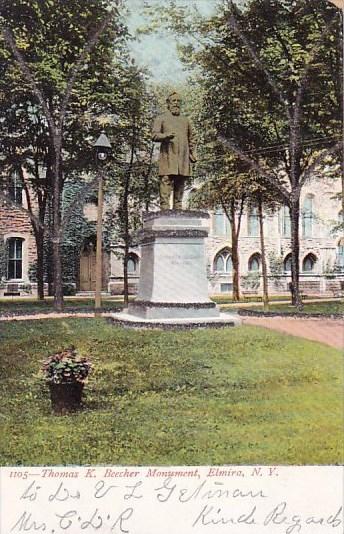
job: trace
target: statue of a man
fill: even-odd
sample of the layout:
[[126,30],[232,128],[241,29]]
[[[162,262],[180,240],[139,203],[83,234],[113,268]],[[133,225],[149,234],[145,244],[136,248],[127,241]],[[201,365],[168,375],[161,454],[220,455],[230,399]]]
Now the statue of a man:
[[181,99],[178,93],[174,92],[168,96],[167,101],[168,111],[157,117],[154,122],[153,129],[153,141],[161,143],[160,150],[159,166],[160,186],[160,206],[161,210],[166,210],[170,209],[170,200],[171,192],[173,192],[173,209],[182,209],[182,201],[184,190],[185,181],[191,174],[191,163],[196,162],[194,139],[192,128],[189,120],[180,114],[181,104]]

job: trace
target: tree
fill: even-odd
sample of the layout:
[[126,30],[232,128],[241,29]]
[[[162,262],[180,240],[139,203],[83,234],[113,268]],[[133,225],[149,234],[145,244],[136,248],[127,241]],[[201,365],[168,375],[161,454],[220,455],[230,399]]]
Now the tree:
[[[96,123],[88,118],[95,118],[109,109],[114,113],[118,108],[119,94],[117,73],[124,68],[116,54],[122,52],[128,32],[121,23],[115,5],[109,13],[107,1],[89,0],[83,2],[76,0],[66,3],[55,0],[50,2],[19,0],[6,0],[1,4],[0,18],[3,48],[1,54],[2,88],[3,106],[21,118],[25,126],[19,149],[15,134],[19,129],[18,120],[14,121],[16,131],[8,134],[10,158],[7,163],[15,160],[22,169],[22,162],[31,172],[33,164],[39,171],[30,174],[31,187],[26,187],[27,199],[32,191],[38,201],[39,211],[38,224],[31,215],[38,253],[40,278],[43,261],[42,228],[48,196],[53,202],[53,221],[52,236],[54,263],[54,287],[56,308],[61,309],[63,305],[61,255],[62,229],[66,226],[61,221],[61,196],[64,180],[71,171],[91,163],[89,155],[88,137]],[[41,175],[42,167],[46,169],[45,181]],[[34,117],[38,114],[41,132]],[[21,173],[23,184],[25,189],[24,173]],[[12,123],[8,115],[7,124]],[[29,213],[33,211],[31,202]],[[88,122],[90,127],[85,131]],[[116,44],[119,48],[114,52]]]
[[[203,124],[229,152],[237,156],[277,191],[282,201],[288,206],[291,216],[292,282],[294,304],[302,306],[299,288],[299,238],[300,196],[302,188],[313,175],[322,171],[327,157],[339,158],[340,141],[340,77],[340,24],[334,7],[325,0],[316,3],[305,0],[252,0],[242,9],[229,0],[223,0],[216,16],[206,21],[196,19],[188,33],[193,35],[195,44],[189,42],[184,48],[183,58],[189,66],[194,67],[204,95]],[[167,15],[175,30],[185,35],[190,21],[174,4]],[[259,164],[262,155],[266,164],[264,168]]]
[[[247,186],[248,177],[244,165],[236,158],[231,157],[212,161],[211,172],[207,161],[207,179],[199,181],[199,185],[192,197],[192,207],[206,208],[215,209],[221,207],[230,224],[231,236],[231,254],[233,273],[233,301],[240,301],[240,276],[239,253],[239,239],[242,219],[245,203],[248,197]],[[203,162],[203,172],[205,172],[205,167]]]
[[153,142],[151,138],[151,124],[156,112],[156,96],[153,90],[147,90],[145,82],[140,72],[136,70],[136,77],[132,77],[133,83],[128,95],[127,109],[128,113],[123,125],[126,129],[125,158],[120,166],[116,165],[109,169],[108,194],[116,195],[117,201],[117,207],[110,213],[106,226],[108,227],[107,236],[108,241],[117,241],[123,249],[124,305],[128,307],[129,295],[128,270],[129,250],[135,244],[137,232],[141,226],[141,214],[143,209],[148,210],[152,201],[157,197],[158,182],[156,166],[153,162]]
[[263,287],[263,302],[264,310],[267,311],[269,307],[268,276],[267,269],[267,264],[265,244],[264,225],[264,213],[272,213],[281,205],[280,196],[278,190],[274,190],[265,180],[255,173],[251,173],[249,181],[247,185],[247,191],[248,197],[247,204],[249,208],[257,209],[259,224],[259,231],[261,256]]

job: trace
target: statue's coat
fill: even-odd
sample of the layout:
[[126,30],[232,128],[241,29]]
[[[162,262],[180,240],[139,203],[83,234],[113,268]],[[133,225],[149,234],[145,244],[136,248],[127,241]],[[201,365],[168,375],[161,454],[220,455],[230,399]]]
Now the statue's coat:
[[[173,115],[169,110],[155,119],[153,126],[153,141],[160,142],[159,175],[162,176],[170,175],[191,176],[191,169],[190,162],[195,162],[194,149],[194,139],[192,127],[190,122],[187,118],[180,115]],[[173,139],[166,140],[165,136],[172,132],[176,133]]]

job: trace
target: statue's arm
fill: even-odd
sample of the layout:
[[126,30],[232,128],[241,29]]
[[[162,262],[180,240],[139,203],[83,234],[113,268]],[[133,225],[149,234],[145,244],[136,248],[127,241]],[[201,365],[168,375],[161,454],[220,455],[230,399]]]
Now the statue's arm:
[[162,120],[159,116],[154,120],[153,124],[152,133],[152,140],[155,142],[161,142],[168,138],[167,134],[162,132]]

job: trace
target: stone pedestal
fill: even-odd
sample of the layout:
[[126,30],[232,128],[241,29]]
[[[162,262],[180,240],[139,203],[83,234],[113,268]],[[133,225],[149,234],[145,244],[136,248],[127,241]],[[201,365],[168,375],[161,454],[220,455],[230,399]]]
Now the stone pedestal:
[[208,285],[206,273],[205,247],[204,240],[208,234],[208,228],[203,223],[210,216],[203,212],[179,210],[175,211],[170,210],[145,214],[143,230],[139,238],[141,246],[141,260],[140,279],[137,299],[129,305],[129,314],[146,319],[219,317],[219,312],[215,304],[208,298]]
[[175,326],[184,327],[233,326],[240,323],[239,319],[230,314],[220,314],[218,307],[208,298],[208,284],[206,268],[205,239],[208,235],[207,221],[209,217],[209,213],[189,210],[168,210],[159,212],[145,213],[143,228],[138,238],[138,242],[141,246],[140,278],[137,298],[129,304],[128,310],[113,316],[114,321],[123,324],[136,327],[155,326],[162,327]]

